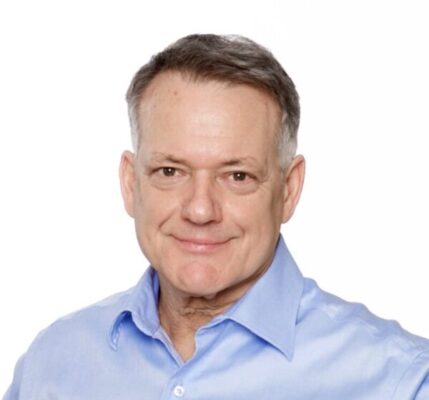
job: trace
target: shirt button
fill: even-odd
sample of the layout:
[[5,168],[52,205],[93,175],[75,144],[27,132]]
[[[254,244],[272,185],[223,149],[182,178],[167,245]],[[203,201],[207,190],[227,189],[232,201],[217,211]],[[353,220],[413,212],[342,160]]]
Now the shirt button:
[[178,385],[174,388],[173,392],[176,397],[183,397],[185,390],[183,386],[179,385]]

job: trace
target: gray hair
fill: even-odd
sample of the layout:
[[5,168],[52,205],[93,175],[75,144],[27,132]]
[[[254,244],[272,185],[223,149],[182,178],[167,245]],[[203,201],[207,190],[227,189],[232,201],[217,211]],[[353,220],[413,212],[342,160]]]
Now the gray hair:
[[293,82],[282,67],[269,50],[249,39],[241,36],[235,35],[194,34],[182,38],[175,42],[159,53],[153,56],[150,61],[139,69],[133,78],[128,89],[126,96],[130,121],[133,146],[136,152],[139,147],[139,106],[145,90],[156,76],[162,72],[169,71],[175,71],[183,73],[196,81],[201,80],[215,80],[235,84],[247,84],[267,92],[279,105],[282,112],[280,132],[277,136],[280,166],[285,169],[295,155],[297,146],[297,133],[299,125],[300,112],[299,97]]

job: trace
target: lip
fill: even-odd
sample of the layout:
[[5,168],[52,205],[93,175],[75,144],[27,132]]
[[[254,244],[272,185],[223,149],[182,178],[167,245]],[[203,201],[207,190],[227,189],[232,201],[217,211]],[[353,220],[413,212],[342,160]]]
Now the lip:
[[218,250],[229,243],[229,239],[225,240],[219,240],[208,238],[201,238],[181,237],[173,236],[173,237],[180,247],[190,252],[197,253],[210,253]]

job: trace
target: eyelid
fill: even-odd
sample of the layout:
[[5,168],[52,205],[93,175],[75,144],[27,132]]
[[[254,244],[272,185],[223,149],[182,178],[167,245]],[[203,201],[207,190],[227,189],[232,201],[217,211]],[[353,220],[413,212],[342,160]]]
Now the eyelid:
[[252,179],[256,178],[256,175],[254,173],[247,171],[249,170],[242,169],[238,169],[229,172],[229,175],[232,176],[235,174],[243,174],[247,176],[245,177],[254,178]]
[[154,166],[149,169],[153,172],[161,171],[161,170],[170,168],[176,170],[176,171],[180,171],[183,170],[179,167],[172,164],[166,164],[164,165]]

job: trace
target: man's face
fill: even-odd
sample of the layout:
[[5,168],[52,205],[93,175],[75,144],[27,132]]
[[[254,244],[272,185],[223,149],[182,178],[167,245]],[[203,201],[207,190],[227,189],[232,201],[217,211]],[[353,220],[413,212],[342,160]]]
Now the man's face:
[[194,82],[177,73],[169,73],[158,75],[146,90],[140,108],[139,120],[141,133],[139,153],[133,158],[131,153],[124,153],[121,170],[122,184],[127,211],[134,218],[138,240],[143,252],[159,274],[160,280],[184,294],[195,296],[212,296],[224,290],[254,280],[271,262],[282,221],[290,217],[291,210],[287,198],[286,174],[281,172],[278,162],[275,136],[279,129],[280,109],[270,96],[263,92],[247,85],[228,85],[218,81]]

